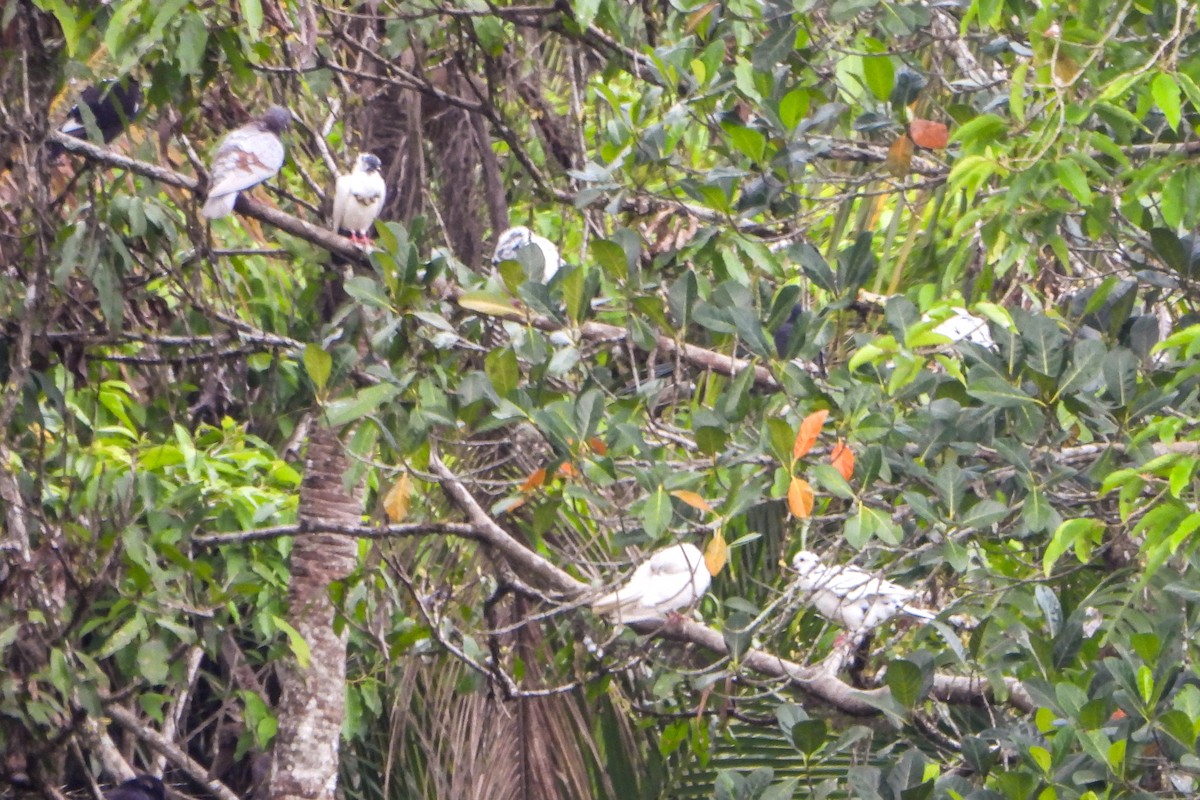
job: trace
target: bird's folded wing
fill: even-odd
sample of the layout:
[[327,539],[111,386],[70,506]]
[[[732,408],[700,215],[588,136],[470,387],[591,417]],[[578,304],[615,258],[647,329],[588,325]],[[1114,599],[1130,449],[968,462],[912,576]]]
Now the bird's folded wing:
[[209,193],[210,198],[241,191],[263,182],[278,172],[284,162],[284,147],[279,138],[270,132],[243,128],[233,132],[226,138],[215,157],[212,169]]
[[336,181],[333,205],[332,220],[332,226],[334,230],[341,230],[345,228],[344,222],[347,208],[347,204],[351,191],[352,175],[341,175]]

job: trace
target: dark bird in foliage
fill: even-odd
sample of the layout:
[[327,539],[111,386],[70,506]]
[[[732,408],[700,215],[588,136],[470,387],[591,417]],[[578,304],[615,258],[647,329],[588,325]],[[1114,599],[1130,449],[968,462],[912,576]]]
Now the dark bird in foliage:
[[164,800],[164,786],[160,778],[143,774],[124,782],[116,787],[105,792],[105,800]]
[[773,339],[776,349],[777,355],[782,359],[787,351],[791,337],[801,313],[801,305],[798,303],[791,308],[787,318],[778,327],[774,332]]
[[351,174],[338,177],[336,184],[332,220],[334,229],[354,242],[366,246],[371,244],[369,233],[382,208],[386,195],[386,186],[380,171],[382,162],[375,155],[368,153],[359,154]]
[[210,172],[208,196],[202,213],[207,217],[213,219],[228,215],[233,209],[239,193],[267,180],[278,172],[284,162],[284,146],[279,135],[289,127],[291,115],[287,109],[280,106],[272,106],[260,117],[229,133],[221,143],[214,157]]
[[[78,103],[72,108],[63,124],[59,128],[60,133],[84,140],[90,139],[89,127],[94,125],[94,130],[98,132],[102,141],[107,144],[120,135],[142,110],[142,95],[140,83],[131,77],[120,80],[110,80],[86,87],[81,94]],[[51,142],[46,146],[51,159],[57,159],[64,151],[61,145]]]
[[541,282],[544,284],[549,282],[562,266],[562,260],[558,249],[553,242],[532,232],[527,226],[515,226],[504,231],[498,238],[492,260],[493,266],[509,260],[517,260],[518,253],[528,247],[534,246],[540,251],[543,262],[543,273]]

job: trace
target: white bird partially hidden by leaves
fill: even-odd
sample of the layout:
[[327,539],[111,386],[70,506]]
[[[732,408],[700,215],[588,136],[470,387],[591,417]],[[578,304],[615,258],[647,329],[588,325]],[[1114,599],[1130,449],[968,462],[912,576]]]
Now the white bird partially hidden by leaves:
[[555,244],[546,238],[534,233],[527,226],[515,226],[504,231],[498,238],[492,261],[493,267],[504,261],[518,260],[518,253],[528,247],[536,247],[541,255],[543,266],[541,282],[546,285],[562,266],[562,260],[558,249]]
[[987,349],[995,349],[995,342],[990,331],[987,320],[973,314],[961,307],[953,307],[951,315],[934,327],[932,332],[945,336],[955,343],[966,342],[974,344]]
[[368,153],[358,155],[352,173],[338,177],[336,184],[332,220],[334,229],[343,235],[347,235],[354,242],[367,247],[371,244],[369,233],[383,206],[386,196],[385,181],[380,171],[382,162],[375,155]]
[[593,601],[592,608],[597,613],[614,615],[619,623],[661,621],[670,613],[686,608],[696,603],[708,591],[713,576],[719,573],[727,557],[727,549],[723,539],[717,536],[704,554],[691,543],[679,543],[657,551],[647,560],[638,566],[628,580],[620,588]]
[[208,196],[202,212],[209,219],[221,218],[232,212],[239,193],[265,181],[276,174],[283,165],[285,152],[280,134],[290,126],[291,112],[280,106],[272,106],[261,116],[227,134],[216,151],[210,172]]
[[855,643],[861,642],[867,634],[897,614],[902,613],[927,621],[935,619],[937,614],[910,604],[917,592],[851,565],[825,566],[817,554],[803,549],[794,556],[792,564],[798,575],[798,587],[821,615],[846,629]]

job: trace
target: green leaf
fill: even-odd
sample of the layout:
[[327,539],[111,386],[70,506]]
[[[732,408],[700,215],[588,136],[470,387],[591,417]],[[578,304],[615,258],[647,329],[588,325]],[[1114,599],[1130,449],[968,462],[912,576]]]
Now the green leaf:
[[276,615],[271,615],[271,620],[276,627],[287,635],[289,642],[289,646],[301,669],[307,669],[311,660],[311,652],[308,644],[300,633],[284,619]]
[[311,342],[305,346],[303,357],[305,368],[311,380],[319,393],[324,390],[332,371],[332,356],[318,345]]
[[1069,520],[1063,522],[1054,533],[1043,557],[1043,570],[1045,575],[1049,577],[1056,562],[1067,550],[1075,545],[1080,539],[1089,540],[1098,540],[1104,530],[1104,524],[1100,521],[1088,518],[1078,518]]
[[659,539],[668,528],[672,515],[672,507],[669,494],[661,484],[644,502],[641,517],[644,529],[650,538],[655,540]]
[[575,18],[581,29],[587,29],[595,19],[600,6],[600,0],[573,0],[573,8]]
[[375,412],[380,406],[396,397],[402,391],[399,387],[388,384],[379,384],[362,389],[354,396],[331,402],[326,409],[327,425],[337,428]]
[[589,250],[593,258],[610,278],[619,282],[625,280],[628,276],[628,265],[625,251],[618,243],[604,239],[594,238],[589,245]]
[[491,351],[485,358],[485,372],[497,394],[504,398],[516,389],[520,381],[520,366],[515,352],[510,347],[502,347]]
[[239,4],[243,19],[247,26],[250,38],[253,40],[258,40],[260,34],[263,22],[263,10],[261,0],[239,0]]
[[807,114],[809,106],[809,92],[805,89],[794,89],[782,98],[779,107],[779,117],[784,126],[790,130],[795,128],[798,123]]
[[1151,94],[1156,104],[1162,112],[1166,120],[1173,130],[1178,131],[1182,114],[1181,93],[1179,85],[1172,76],[1166,73],[1160,73],[1153,80],[1151,84]]
[[913,709],[922,698],[924,678],[923,671],[916,663],[905,659],[896,659],[889,663],[885,679],[892,695],[900,705],[907,709]]
[[1080,165],[1069,158],[1055,161],[1055,171],[1061,185],[1069,191],[1082,206],[1090,206],[1093,198],[1092,191],[1087,178]]
[[139,673],[150,685],[157,685],[165,683],[169,673],[170,654],[164,642],[160,639],[152,639],[143,643],[138,650],[137,660]]
[[140,613],[131,617],[112,634],[99,649],[97,657],[101,659],[107,658],[112,656],[129,645],[147,629],[146,620]]
[[886,55],[866,56],[862,58],[864,77],[867,86],[879,100],[887,100],[895,83],[895,72],[891,57]]

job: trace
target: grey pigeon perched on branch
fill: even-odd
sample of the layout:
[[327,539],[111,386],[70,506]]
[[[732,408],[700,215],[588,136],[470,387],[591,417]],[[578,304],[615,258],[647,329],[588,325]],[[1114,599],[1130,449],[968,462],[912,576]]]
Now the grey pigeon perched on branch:
[[[76,138],[86,140],[90,138],[90,128],[98,132],[102,141],[107,144],[121,134],[141,110],[142,94],[140,84],[136,79],[128,77],[120,80],[108,80],[85,88],[81,93],[78,103],[72,108],[63,124],[59,128],[60,132]],[[64,147],[51,141],[46,147],[50,158],[55,159],[64,152]]]
[[515,226],[504,231],[498,238],[492,260],[493,266],[509,260],[517,260],[519,252],[528,247],[536,247],[540,252],[543,263],[542,284],[548,283],[562,266],[562,260],[558,249],[552,241],[532,232],[527,226]]
[[144,774],[126,781],[104,793],[106,800],[164,800],[164,785],[159,778]]
[[845,628],[856,643],[863,640],[872,630],[900,612],[919,619],[932,620],[937,617],[933,612],[911,605],[910,601],[916,597],[916,592],[851,565],[825,566],[817,554],[802,550],[793,557],[793,567],[798,574],[798,586],[821,615]]
[[374,154],[364,153],[359,155],[350,174],[337,177],[332,218],[333,228],[343,235],[348,235],[355,243],[370,245],[369,232],[383,205],[386,195],[386,185],[380,172],[381,162]]
[[229,133],[223,140],[214,157],[209,182],[209,190],[203,213],[207,217],[213,219],[228,215],[233,210],[239,192],[263,182],[277,173],[284,162],[284,147],[279,135],[288,128],[291,118],[290,111],[280,106],[272,106],[260,117]]

